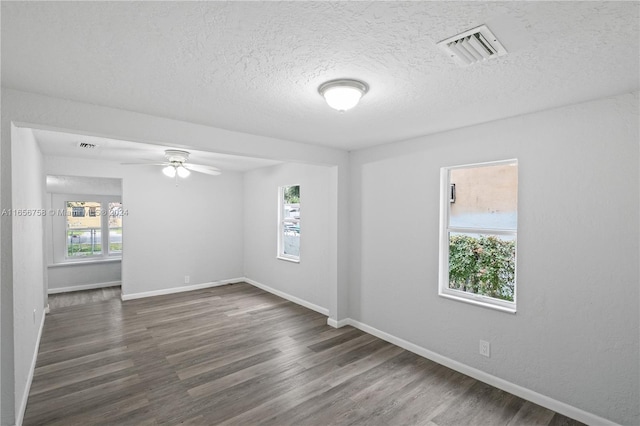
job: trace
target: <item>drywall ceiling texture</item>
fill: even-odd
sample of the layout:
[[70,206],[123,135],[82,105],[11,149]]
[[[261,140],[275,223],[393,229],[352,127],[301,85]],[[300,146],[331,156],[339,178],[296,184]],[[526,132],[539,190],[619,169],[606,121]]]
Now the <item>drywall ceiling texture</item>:
[[[2,86],[11,88],[198,123],[231,130],[350,150],[639,89],[639,3],[629,2],[2,2]],[[462,69],[436,47],[436,42],[486,23],[509,51],[505,57]],[[316,88],[326,80],[343,77],[360,78],[372,87],[357,108],[342,115],[327,107]]]

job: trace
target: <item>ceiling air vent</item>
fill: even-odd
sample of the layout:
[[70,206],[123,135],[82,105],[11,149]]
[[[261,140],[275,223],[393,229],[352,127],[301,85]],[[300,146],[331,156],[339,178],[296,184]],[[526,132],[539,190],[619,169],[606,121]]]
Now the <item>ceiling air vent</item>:
[[459,65],[466,66],[500,56],[504,55],[508,52],[486,25],[483,25],[449,38],[437,43],[438,47],[444,51],[449,56],[454,58]]
[[80,148],[85,149],[94,149],[98,147],[98,146],[99,145],[90,143],[82,142],[78,142],[77,146]]

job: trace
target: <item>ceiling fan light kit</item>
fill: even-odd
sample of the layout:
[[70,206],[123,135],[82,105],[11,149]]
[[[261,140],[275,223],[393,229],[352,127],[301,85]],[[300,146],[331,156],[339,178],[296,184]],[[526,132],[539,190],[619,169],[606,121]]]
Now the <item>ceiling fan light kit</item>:
[[184,163],[188,160],[189,152],[185,151],[177,150],[165,150],[165,157],[169,163],[167,166],[162,169],[163,174],[171,178],[185,178],[190,175],[190,171],[186,168]]
[[171,178],[175,177],[176,173],[176,168],[170,165],[163,168],[162,171],[165,175]]
[[190,171],[183,166],[182,165],[178,167],[176,167],[176,169],[177,175],[181,178],[185,178],[189,176],[190,175]]
[[190,171],[182,165],[168,165],[162,169],[163,174],[171,178],[173,178],[177,176],[181,178],[185,178],[189,176],[190,175]]
[[165,157],[166,161],[162,163],[124,163],[127,165],[143,165],[147,164],[152,165],[162,166],[162,173],[169,178],[175,178],[177,187],[179,177],[180,178],[187,178],[191,173],[193,171],[215,176],[221,174],[220,170],[213,166],[197,164],[187,163],[190,153],[182,150],[165,150]]
[[340,112],[346,111],[356,106],[362,97],[368,92],[369,88],[366,83],[358,80],[350,79],[338,79],[328,81],[320,85],[318,89],[319,94],[323,96],[328,105]]

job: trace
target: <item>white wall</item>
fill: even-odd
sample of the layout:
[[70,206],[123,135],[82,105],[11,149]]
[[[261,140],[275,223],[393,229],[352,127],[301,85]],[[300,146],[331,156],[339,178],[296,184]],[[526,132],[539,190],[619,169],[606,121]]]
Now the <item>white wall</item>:
[[[13,274],[14,340],[15,414],[20,418],[24,410],[35,363],[35,358],[43,319],[45,302],[44,291],[46,287],[44,243],[44,216],[35,214],[35,216],[13,216]],[[14,128],[12,135],[12,163],[20,166],[12,169],[13,194],[12,201],[13,209],[27,209],[32,212],[43,211],[46,207],[44,197],[45,181],[42,155],[30,129]]]
[[[638,93],[634,93],[504,120],[352,153],[351,278],[349,314],[352,318],[438,354],[601,417],[623,424],[639,424],[640,377],[639,362],[639,172],[639,128]],[[511,158],[519,160],[518,299],[517,314],[513,315],[438,297],[439,171],[440,167]],[[478,355],[479,339],[491,342],[491,359]]]
[[116,286],[121,284],[121,260],[112,260],[105,262],[96,262],[72,264],[64,264],[48,265],[48,294],[73,291],[92,288],[99,288],[103,287]]
[[195,173],[175,185],[175,181],[163,175],[160,168],[141,166],[123,166],[117,163],[93,160],[76,161],[58,157],[45,157],[45,167],[47,174],[64,174],[72,176],[105,177],[122,177],[122,195],[123,207],[127,212],[123,220],[122,292],[124,297],[185,286],[184,276],[189,274],[191,285],[242,277],[243,218],[242,214],[243,192],[243,174],[228,171],[219,176],[211,176]]
[[190,275],[190,285],[242,277],[243,227],[242,219],[243,191],[242,174],[228,171],[217,177],[194,173],[177,186],[158,169],[142,167],[133,179],[125,175],[123,183],[123,205],[129,214],[123,218],[123,259],[122,264],[123,294],[127,295],[184,286],[184,275]]
[[[336,278],[331,274],[329,225],[330,221],[330,194],[336,190],[332,186],[331,169],[323,166],[290,163],[256,170],[245,173],[244,186],[244,266],[245,276],[262,284],[320,307],[329,312],[331,285]],[[280,186],[300,184],[301,202],[301,234],[300,263],[295,263],[277,258],[278,190]]]

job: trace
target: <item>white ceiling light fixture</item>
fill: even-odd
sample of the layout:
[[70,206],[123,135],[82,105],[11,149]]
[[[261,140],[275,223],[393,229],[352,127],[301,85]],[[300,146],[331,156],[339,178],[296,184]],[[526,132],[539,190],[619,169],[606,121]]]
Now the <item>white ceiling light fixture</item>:
[[318,91],[324,98],[329,106],[341,112],[348,110],[356,106],[364,95],[368,92],[369,88],[367,84],[359,80],[347,79],[338,79],[325,82],[319,86]]

